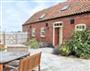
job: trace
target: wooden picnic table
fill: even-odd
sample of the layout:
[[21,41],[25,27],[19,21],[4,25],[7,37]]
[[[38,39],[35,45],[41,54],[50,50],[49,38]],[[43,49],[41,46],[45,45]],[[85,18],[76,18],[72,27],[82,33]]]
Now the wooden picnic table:
[[29,55],[31,53],[27,52],[0,52],[0,71],[3,71],[4,65],[5,64],[9,63],[10,62],[15,60],[20,59]]

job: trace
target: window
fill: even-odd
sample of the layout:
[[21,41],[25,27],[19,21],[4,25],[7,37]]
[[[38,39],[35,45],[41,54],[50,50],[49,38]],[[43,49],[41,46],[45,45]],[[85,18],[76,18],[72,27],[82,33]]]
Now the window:
[[86,25],[84,24],[78,24],[76,25],[75,26],[75,30],[78,31],[86,30]]
[[47,14],[42,14],[39,18],[39,19],[43,19],[46,15]]
[[32,28],[32,36],[35,37],[35,28]]
[[65,5],[63,8],[62,7],[60,11],[63,11],[68,9],[69,7],[69,5]]
[[43,37],[45,37],[45,28],[41,28],[40,32],[40,36]]
[[48,23],[46,23],[46,27],[48,27]]
[[73,20],[72,18],[70,21],[70,24],[74,24],[75,22],[74,18]]

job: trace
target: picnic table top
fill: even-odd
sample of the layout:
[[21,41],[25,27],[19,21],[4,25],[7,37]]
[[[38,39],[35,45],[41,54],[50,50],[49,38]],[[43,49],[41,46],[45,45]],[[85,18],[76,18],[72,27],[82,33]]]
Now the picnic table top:
[[0,52],[0,64],[8,63],[9,62],[19,59],[26,56],[30,54],[29,52],[2,52],[4,51]]

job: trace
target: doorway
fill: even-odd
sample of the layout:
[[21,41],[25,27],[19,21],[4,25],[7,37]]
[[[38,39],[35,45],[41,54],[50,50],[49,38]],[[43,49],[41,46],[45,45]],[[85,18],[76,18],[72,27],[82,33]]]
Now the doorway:
[[55,22],[53,25],[53,45],[56,46],[60,46],[62,44],[63,38],[63,29],[62,22]]
[[55,44],[56,46],[59,45],[59,28],[55,28]]

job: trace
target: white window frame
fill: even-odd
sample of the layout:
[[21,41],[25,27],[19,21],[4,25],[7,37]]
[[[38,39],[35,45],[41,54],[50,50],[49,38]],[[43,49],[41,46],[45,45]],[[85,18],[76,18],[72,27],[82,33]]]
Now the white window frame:
[[[46,34],[45,27],[42,27],[40,30],[40,35],[41,37],[45,37],[45,32]],[[43,33],[44,33],[44,34],[43,35]]]
[[[75,25],[75,31],[81,31],[86,30],[86,24],[79,24]],[[81,27],[84,26],[84,28]],[[78,28],[77,29],[77,27],[78,27]]]
[[32,29],[32,37],[35,37],[35,30],[37,29],[33,28]]

